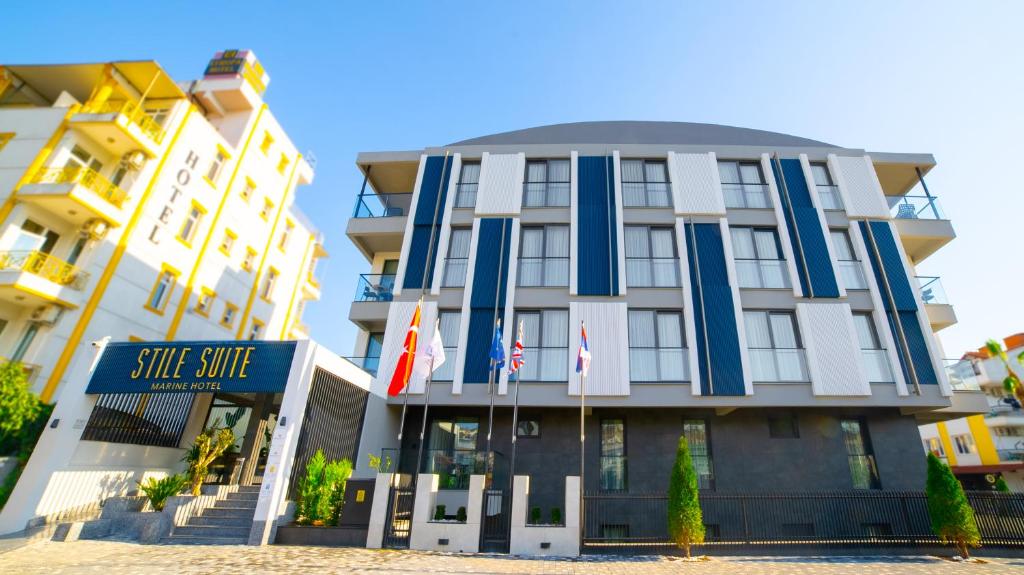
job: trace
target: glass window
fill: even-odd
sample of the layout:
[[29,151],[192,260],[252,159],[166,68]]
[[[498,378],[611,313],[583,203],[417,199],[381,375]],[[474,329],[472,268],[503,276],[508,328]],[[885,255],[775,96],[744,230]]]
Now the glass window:
[[459,180],[456,191],[455,208],[475,208],[477,195],[481,165],[477,162],[463,162],[461,168]]
[[178,238],[189,246],[196,235],[200,223],[205,211],[202,207],[197,204],[193,203],[179,232]]
[[251,341],[260,339],[263,333],[264,325],[260,320],[254,318],[251,325],[249,333],[247,339]]
[[238,307],[229,302],[225,302],[225,307],[220,320],[220,324],[224,327],[232,329]]
[[954,435],[952,439],[958,453],[963,455],[970,454],[977,454],[977,448],[974,439],[970,434]]
[[161,272],[154,285],[147,301],[146,307],[152,311],[162,314],[168,303],[176,283],[178,273],[165,267]]
[[549,225],[537,227],[524,227],[521,232],[518,276],[518,285],[525,287],[547,286],[552,287],[568,287],[569,273],[569,226],[561,225]]
[[525,178],[523,203],[524,207],[568,207],[570,202],[570,178],[571,166],[569,160],[532,160],[527,162]]
[[714,476],[710,442],[706,422],[698,419],[684,420],[684,434],[687,439],[695,472],[697,477],[699,489],[714,489]]
[[791,288],[790,280],[777,232],[774,228],[729,227],[737,273],[739,288]]
[[842,432],[849,460],[852,481],[854,489],[881,489],[880,480],[865,422],[858,419],[843,419],[841,423]]
[[890,383],[894,381],[892,370],[890,369],[889,358],[880,339],[870,312],[853,312],[853,318],[854,326],[856,331],[867,378],[870,383]]
[[241,192],[241,197],[245,202],[249,202],[249,201],[255,192],[256,186],[254,182],[250,178],[246,177],[245,180],[245,184]]
[[202,287],[199,295],[198,295],[195,309],[197,313],[205,317],[208,317],[214,300],[216,296],[215,292],[214,292],[208,288]]
[[633,160],[622,160],[620,163],[623,205],[627,207],[668,207],[672,205],[665,161]]
[[427,449],[425,454],[422,472],[440,474],[439,489],[468,489],[470,477],[476,468],[477,460],[476,448],[479,432],[479,421],[475,418],[445,418],[434,420],[431,425],[428,438]]
[[290,238],[295,228],[295,224],[290,221],[286,221],[285,227],[282,233],[279,241],[278,246],[281,251],[285,251],[287,247]]
[[216,183],[222,169],[227,159],[226,153],[218,149],[213,158],[207,172],[206,177],[211,183]]
[[451,232],[442,283],[442,287],[464,287],[468,266],[468,262],[472,232],[471,228],[453,228]]
[[682,313],[677,311],[639,310],[628,310],[628,332],[630,352],[630,381],[635,382],[680,382],[689,380],[687,357],[683,333]]
[[433,381],[452,381],[454,377],[457,354],[460,324],[460,311],[442,310],[439,314],[439,329],[445,353],[445,362],[433,374]]
[[782,382],[793,381],[804,382],[808,380],[802,347],[797,330],[794,313],[786,311],[754,311],[744,310],[744,319],[747,344],[752,366],[753,380],[760,382]]
[[810,163],[811,170],[817,190],[819,199],[824,210],[842,210],[843,206],[842,199],[837,187],[831,177],[828,167],[826,163]]
[[242,268],[247,271],[251,271],[254,269],[255,261],[257,253],[251,246],[247,246],[246,251],[246,255],[242,263]]
[[771,208],[768,198],[768,189],[763,176],[760,163],[756,161],[719,161],[718,166],[726,207],[731,208]]
[[264,205],[259,214],[262,219],[268,220],[271,213],[274,207],[274,202],[268,198],[264,198]]
[[518,376],[522,381],[567,382],[568,350],[568,311],[563,309],[549,309],[543,310],[517,311],[514,325],[518,326],[521,320],[523,326],[524,364],[518,372]]
[[610,491],[621,491],[627,488],[625,437],[624,421],[620,419],[608,419],[600,421],[600,489]]
[[226,255],[230,256],[235,240],[237,236],[233,231],[226,229],[221,243],[219,247],[220,251]]
[[863,290],[868,288],[861,264],[857,257],[847,230],[843,229],[834,229],[829,231],[834,254],[838,262],[840,274],[844,287],[849,290]]
[[278,275],[277,270],[271,267],[265,276],[261,287],[260,294],[261,298],[268,301],[271,299]]
[[526,437],[533,438],[540,437],[540,423],[539,419],[519,419],[517,422],[517,437]]
[[679,287],[678,256],[676,250],[674,229],[667,227],[629,225],[624,227],[627,287]]
[[11,362],[18,362],[22,361],[30,348],[38,332],[40,323],[36,322],[28,322],[28,323],[11,356]]

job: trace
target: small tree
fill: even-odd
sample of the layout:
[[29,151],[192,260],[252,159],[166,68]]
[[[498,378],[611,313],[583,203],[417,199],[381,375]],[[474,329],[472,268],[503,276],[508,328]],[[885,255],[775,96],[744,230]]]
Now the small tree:
[[[1006,352],[1000,342],[991,339],[987,341],[985,346],[990,356],[997,358],[1002,362],[1007,372],[1007,376],[1003,381],[1004,389],[1008,392],[1014,394],[1019,402],[1024,403],[1024,386],[1019,375],[1014,370],[1010,363]],[[1021,352],[1017,357],[1018,362],[1024,364],[1024,352]]]
[[198,496],[201,492],[201,487],[208,472],[209,465],[228,449],[234,445],[235,439],[233,431],[229,428],[219,428],[219,421],[215,421],[212,426],[206,429],[196,437],[192,446],[183,459],[188,463],[188,473],[192,496]]
[[1001,476],[996,479],[995,486],[996,492],[1006,493],[1010,492],[1009,487],[1005,479]]
[[978,547],[980,543],[980,534],[975,520],[974,513],[968,502],[961,485],[947,465],[941,462],[933,452],[927,455],[928,466],[926,490],[927,505],[933,531],[939,536],[943,543],[953,543],[960,555],[965,559],[969,557],[968,546]]
[[32,422],[39,415],[41,408],[41,403],[39,399],[29,388],[25,371],[19,362],[7,362],[0,365],[0,455],[19,451],[19,438],[24,427]]
[[159,512],[164,509],[167,499],[172,496],[176,495],[188,484],[188,478],[180,474],[176,474],[159,479],[150,476],[146,482],[137,482],[139,489],[148,498],[153,509]]
[[306,464],[305,477],[300,480],[297,514],[297,522],[303,524],[324,525],[329,523],[335,525],[339,521],[347,481],[352,472],[351,460],[345,459],[328,462],[322,450],[318,449]]
[[670,537],[686,554],[687,558],[691,558],[691,545],[704,543],[705,533],[700,505],[696,474],[694,470],[686,436],[681,436],[679,442],[670,480],[668,498],[668,528]]

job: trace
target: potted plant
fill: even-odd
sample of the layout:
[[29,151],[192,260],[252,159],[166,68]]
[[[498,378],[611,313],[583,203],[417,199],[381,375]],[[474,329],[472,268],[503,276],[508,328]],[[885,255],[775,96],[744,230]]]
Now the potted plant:
[[155,511],[160,512],[164,509],[167,499],[172,496],[177,495],[188,483],[188,479],[185,475],[179,474],[175,474],[159,479],[150,476],[145,482],[137,482],[139,489],[148,499],[151,505]]
[[306,465],[306,475],[299,483],[299,497],[296,523],[319,526],[338,524],[344,500],[345,486],[352,472],[352,463],[347,459],[328,462],[322,450],[318,450]]
[[436,506],[434,515],[433,520],[436,521],[442,521],[445,519],[446,505],[440,504]]
[[230,428],[220,428],[218,419],[213,424],[197,436],[192,446],[183,458],[188,464],[187,473],[191,487],[191,493],[195,496],[200,495],[201,487],[207,476],[211,463],[215,460],[230,447],[234,445],[235,439],[234,434]]

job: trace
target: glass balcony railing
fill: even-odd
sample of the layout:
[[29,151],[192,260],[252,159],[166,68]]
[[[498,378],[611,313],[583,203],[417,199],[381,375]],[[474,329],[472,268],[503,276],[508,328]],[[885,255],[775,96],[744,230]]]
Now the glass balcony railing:
[[376,375],[378,369],[380,358],[379,356],[371,356],[367,357],[345,357],[346,360],[374,376]]
[[570,182],[526,182],[524,184],[523,207],[568,207],[570,204]]
[[395,284],[395,274],[360,274],[358,282],[354,302],[390,302],[393,298],[393,291]]
[[623,207],[671,207],[671,194],[668,182],[622,182]]
[[916,279],[919,285],[922,297],[923,303],[928,304],[941,304],[948,305],[949,301],[939,277],[917,276]]
[[63,168],[51,168],[40,170],[33,179],[33,183],[48,184],[73,184],[85,187],[113,206],[120,208],[127,196],[126,192],[93,170],[85,167],[67,167]]
[[726,208],[770,208],[771,206],[768,197],[768,186],[764,184],[723,183],[722,186]]
[[785,260],[749,260],[737,259],[736,264],[739,288],[787,288],[791,287]]
[[892,217],[898,219],[922,219],[943,220],[947,219],[937,199],[933,196],[919,196],[905,195],[907,196],[886,197]]
[[864,366],[865,366],[867,379],[869,383],[893,383],[894,379],[887,354],[885,349],[861,349]]
[[843,210],[844,206],[837,185],[823,185],[819,184],[816,186],[821,205],[823,210]]
[[50,254],[37,251],[11,251],[9,252],[0,252],[0,270],[18,270],[38,276],[52,282],[78,290],[84,289],[90,275],[81,269]]
[[860,262],[853,260],[839,260],[838,265],[840,274],[844,287],[848,290],[864,290],[869,288]]
[[980,385],[978,379],[978,375],[975,371],[974,364],[969,360],[946,359],[944,362],[948,380],[953,391],[980,391]]
[[516,377],[525,382],[566,382],[568,370],[568,347],[525,347],[523,353],[525,362],[516,375],[511,377],[509,381],[514,381]]
[[626,279],[628,287],[679,287],[680,283],[678,258],[634,258],[626,257]]
[[398,217],[408,215],[413,195],[411,192],[401,193],[377,193],[372,190],[359,193],[353,213],[354,218]]
[[630,382],[639,383],[685,382],[690,381],[687,348],[642,348],[630,347]]
[[442,287],[452,287],[457,288],[465,286],[465,282],[468,269],[468,258],[446,258],[444,268],[442,279]]
[[479,184],[474,182],[466,182],[457,184],[454,208],[474,208],[476,205],[477,195]]
[[752,366],[753,382],[805,382],[809,381],[808,373],[803,349],[779,349],[751,348],[749,352]]
[[519,287],[567,287],[569,283],[569,257],[520,257],[518,261],[519,265],[517,279]]

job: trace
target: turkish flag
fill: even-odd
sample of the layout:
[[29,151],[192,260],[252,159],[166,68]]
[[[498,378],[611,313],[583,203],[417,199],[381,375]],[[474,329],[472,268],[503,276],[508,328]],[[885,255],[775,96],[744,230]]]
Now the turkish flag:
[[419,302],[416,307],[404,342],[404,350],[397,363],[388,390],[388,396],[398,396],[406,386],[412,373],[413,369],[417,344],[422,302]]

